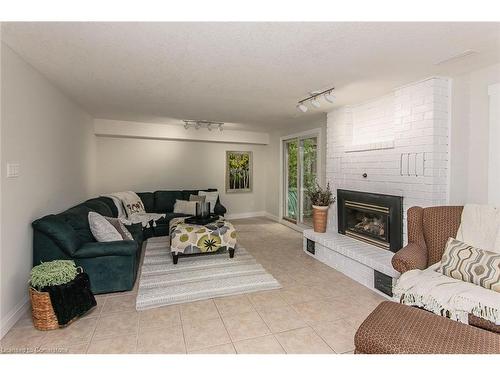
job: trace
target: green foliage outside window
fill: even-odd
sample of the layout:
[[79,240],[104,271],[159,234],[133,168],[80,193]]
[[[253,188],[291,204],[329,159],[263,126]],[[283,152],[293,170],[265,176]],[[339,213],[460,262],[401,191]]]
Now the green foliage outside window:
[[[288,167],[288,217],[295,217],[298,203],[297,196],[299,149],[299,141],[296,141],[287,143]],[[302,150],[303,186],[306,189],[315,186],[317,175],[316,171],[317,155],[317,143],[315,138],[308,138],[300,141]],[[308,196],[304,195],[304,211],[303,213],[304,217],[309,217],[312,213],[312,207]]]

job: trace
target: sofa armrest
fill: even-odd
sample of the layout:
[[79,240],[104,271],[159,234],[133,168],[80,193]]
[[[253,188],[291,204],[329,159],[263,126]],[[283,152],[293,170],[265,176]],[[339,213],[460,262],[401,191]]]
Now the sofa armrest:
[[410,270],[415,269],[425,269],[427,266],[427,250],[415,243],[410,243],[404,247],[395,254],[392,258],[391,262],[393,266],[398,272],[403,273]]
[[122,241],[99,242],[90,242],[83,245],[75,252],[74,257],[75,259],[82,258],[91,258],[107,256],[135,256],[137,252],[137,248],[138,246],[136,241],[126,240],[120,240]]

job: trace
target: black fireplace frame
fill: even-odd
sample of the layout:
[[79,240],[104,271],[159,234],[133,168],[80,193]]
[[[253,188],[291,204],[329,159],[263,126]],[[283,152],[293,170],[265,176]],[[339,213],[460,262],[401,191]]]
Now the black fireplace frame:
[[338,222],[338,233],[346,235],[347,217],[345,214],[345,201],[353,201],[366,204],[373,204],[386,207],[390,210],[388,216],[390,229],[388,242],[390,251],[396,252],[402,248],[403,240],[403,197],[398,196],[357,191],[338,189],[337,194]]

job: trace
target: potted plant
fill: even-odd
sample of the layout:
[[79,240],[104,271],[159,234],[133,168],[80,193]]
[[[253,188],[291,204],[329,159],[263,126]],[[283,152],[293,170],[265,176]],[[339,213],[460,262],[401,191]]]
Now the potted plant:
[[326,231],[328,212],[329,206],[335,202],[335,198],[331,192],[329,182],[324,189],[316,182],[308,188],[306,193],[310,200],[312,204],[313,210],[313,228],[315,232],[323,233]]

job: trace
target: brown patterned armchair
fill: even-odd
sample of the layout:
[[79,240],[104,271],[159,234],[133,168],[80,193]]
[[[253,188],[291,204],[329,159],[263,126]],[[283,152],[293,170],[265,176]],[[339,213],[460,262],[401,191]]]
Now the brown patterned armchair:
[[[462,324],[417,308],[387,301],[381,303],[365,320],[358,329],[355,336],[355,353],[377,353],[382,354],[407,353],[500,353],[500,326],[469,314],[469,325]],[[424,269],[441,260],[448,237],[455,237],[460,225],[463,206],[443,206],[430,208],[412,207],[407,212],[408,228],[408,244],[392,257],[392,266],[401,273],[414,269]]]
[[395,269],[401,273],[414,269],[424,269],[433,264],[441,260],[444,251],[445,245],[449,237],[455,238],[460,224],[463,206],[440,206],[427,208],[417,207],[412,207],[407,211],[408,245],[397,252],[392,259],[392,264]]
[[[433,264],[440,261],[444,252],[445,246],[449,237],[455,238],[460,225],[463,206],[438,206],[429,208],[415,207],[409,208],[407,214],[408,244],[396,253],[392,259],[392,264],[395,269],[401,273],[414,269],[424,269]],[[484,319],[469,314],[469,324],[498,333],[500,332],[500,327]]]

